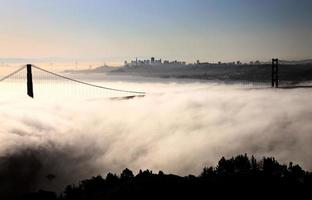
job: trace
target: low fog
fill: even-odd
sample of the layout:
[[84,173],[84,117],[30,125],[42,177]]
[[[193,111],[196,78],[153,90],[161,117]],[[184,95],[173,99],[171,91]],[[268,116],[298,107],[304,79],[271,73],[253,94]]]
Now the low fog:
[[[31,190],[41,188],[61,191],[65,185],[75,183],[79,180],[98,175],[105,175],[109,172],[119,173],[126,167],[136,172],[140,169],[162,170],[167,173],[173,173],[181,175],[193,174],[198,175],[204,166],[215,166],[218,160],[223,156],[229,157],[243,153],[253,154],[259,157],[266,156],[273,156],[286,164],[290,161],[300,164],[307,170],[312,170],[312,126],[311,122],[312,112],[312,96],[311,89],[276,89],[218,85],[207,83],[181,83],[177,82],[155,83],[130,83],[131,86],[145,90],[148,94],[144,97],[127,100],[119,100],[107,98],[85,98],[49,100],[45,99],[15,98],[2,94],[0,101],[0,175],[7,178],[1,179],[6,181],[6,189],[17,183],[22,185],[22,190]],[[54,180],[47,180],[46,175],[55,175]],[[117,84],[122,88],[122,82]]]

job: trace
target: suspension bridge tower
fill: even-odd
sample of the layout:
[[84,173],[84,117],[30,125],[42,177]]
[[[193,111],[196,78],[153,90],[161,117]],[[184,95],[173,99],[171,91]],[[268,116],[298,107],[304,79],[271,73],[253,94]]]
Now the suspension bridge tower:
[[34,98],[33,86],[32,71],[32,65],[30,64],[28,64],[26,65],[27,69],[27,93],[29,97]]
[[279,86],[279,75],[278,77],[279,69],[279,60],[277,59],[272,59],[272,87],[274,87],[278,88]]

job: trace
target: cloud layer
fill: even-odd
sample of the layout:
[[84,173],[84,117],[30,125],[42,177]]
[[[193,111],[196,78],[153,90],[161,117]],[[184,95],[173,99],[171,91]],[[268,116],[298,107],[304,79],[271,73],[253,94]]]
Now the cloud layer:
[[[292,161],[300,164],[308,170],[312,170],[312,125],[310,121],[312,114],[311,89],[277,90],[266,88],[256,89],[219,85],[209,85],[202,83],[138,83],[140,88],[146,88],[150,92],[146,97],[119,101],[102,98],[83,100],[48,100],[39,99],[31,100],[27,98],[12,99],[3,96],[0,101],[0,154],[1,158],[0,167],[0,173],[8,174],[7,163],[19,163],[11,169],[15,174],[19,171],[28,172],[35,178],[28,180],[33,188],[43,187],[49,189],[63,189],[64,185],[95,175],[104,174],[110,171],[118,173],[123,169],[127,167],[137,171],[141,169],[164,170],[165,172],[186,175],[190,173],[199,174],[204,165],[215,165],[221,156],[231,156],[241,153],[247,153],[259,156],[274,156],[285,163]],[[55,180],[50,181],[45,177],[50,173],[56,176]]]

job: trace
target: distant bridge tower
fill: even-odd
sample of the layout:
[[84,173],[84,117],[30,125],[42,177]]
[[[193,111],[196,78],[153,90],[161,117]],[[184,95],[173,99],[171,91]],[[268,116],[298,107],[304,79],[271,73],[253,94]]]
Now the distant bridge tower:
[[34,98],[33,86],[32,73],[32,66],[31,64],[27,64],[27,93],[29,97]]
[[274,87],[278,88],[279,86],[279,79],[278,75],[279,71],[279,60],[277,59],[272,59],[272,87]]

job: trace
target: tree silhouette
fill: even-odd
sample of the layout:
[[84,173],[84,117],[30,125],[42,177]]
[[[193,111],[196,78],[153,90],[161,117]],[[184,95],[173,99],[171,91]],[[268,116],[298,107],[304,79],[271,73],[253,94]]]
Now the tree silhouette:
[[134,177],[133,172],[127,168],[124,170],[123,171],[120,176],[121,180],[125,180],[124,181],[133,179]]
[[205,167],[198,177],[191,175],[184,177],[173,175],[168,175],[161,171],[157,175],[149,170],[141,171],[135,176],[131,170],[125,169],[118,177],[116,174],[108,173],[105,179],[100,176],[93,177],[90,179],[80,181],[78,185],[71,185],[67,186],[62,194],[57,197],[56,193],[41,191],[26,195],[22,199],[72,200],[88,200],[111,199],[195,199],[216,197],[219,199],[244,198],[248,199],[253,198],[250,194],[257,194],[257,198],[277,197],[281,198],[296,194],[296,197],[299,198],[304,195],[310,195],[310,189],[312,185],[312,177],[311,173],[305,171],[298,165],[291,163],[288,166],[279,164],[274,158],[264,158],[259,161],[253,156],[250,158],[245,154],[227,159],[223,157],[219,160],[217,167]]

